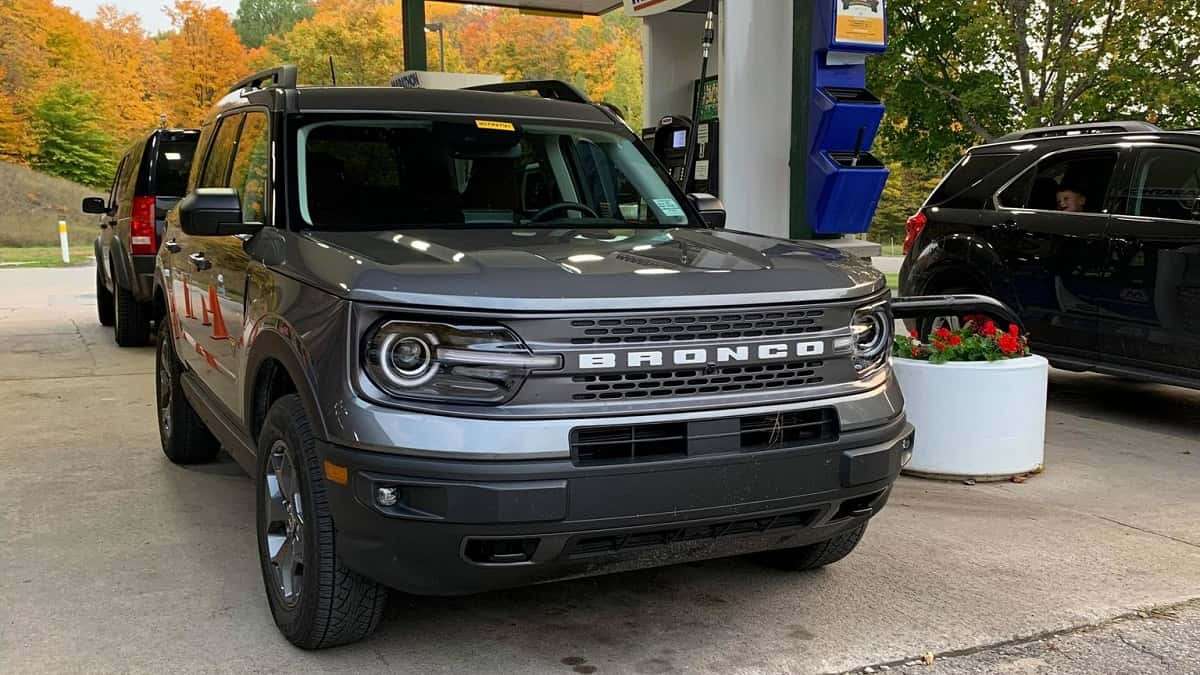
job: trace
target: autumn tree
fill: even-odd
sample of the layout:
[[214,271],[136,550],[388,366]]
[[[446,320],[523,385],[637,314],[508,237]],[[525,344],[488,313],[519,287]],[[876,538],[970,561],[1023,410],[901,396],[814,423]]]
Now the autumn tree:
[[95,96],[85,91],[76,83],[64,82],[51,89],[33,111],[33,125],[38,145],[33,164],[39,170],[86,185],[102,187],[111,181],[113,170],[110,138],[103,128]]
[[137,15],[119,11],[114,5],[101,5],[92,24],[91,34],[93,43],[104,65],[103,73],[97,75],[103,84],[94,90],[101,109],[106,111],[108,132],[123,143],[155,126],[165,105],[158,87],[166,75],[152,43],[143,30]]
[[170,106],[169,119],[172,124],[187,125],[198,125],[208,109],[218,97],[224,94],[226,88],[248,73],[248,59],[246,50],[232,27],[229,17],[223,10],[208,7],[198,0],[175,0],[174,5],[166,9],[175,30],[164,39],[165,65],[169,73],[163,88]]
[[1145,119],[1169,126],[1192,126],[1200,123],[1200,41],[1195,30],[1200,23],[1200,3],[1145,0],[894,0],[888,4],[890,47],[888,53],[870,61],[872,86],[888,104],[889,116],[883,134],[896,156],[911,162],[933,162],[943,167],[966,146],[1018,128],[1123,118]]
[[280,61],[297,64],[301,82],[312,84],[330,84],[329,59],[333,58],[339,85],[385,85],[393,74],[403,69],[403,54],[399,3],[381,3],[374,0],[327,0],[318,4],[315,14],[311,18],[300,21],[287,34],[268,38],[267,47]]
[[314,10],[312,4],[307,0],[241,0],[236,15],[233,25],[243,44],[251,48],[263,47],[269,37],[286,34],[297,22],[312,17]]

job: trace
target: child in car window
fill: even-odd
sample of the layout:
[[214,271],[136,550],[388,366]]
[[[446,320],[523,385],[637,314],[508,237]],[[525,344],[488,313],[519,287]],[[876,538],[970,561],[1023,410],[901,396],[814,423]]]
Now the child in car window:
[[1061,185],[1056,193],[1056,203],[1059,211],[1067,212],[1080,213],[1085,211],[1087,200],[1086,196],[1079,190],[1072,186],[1068,185]]

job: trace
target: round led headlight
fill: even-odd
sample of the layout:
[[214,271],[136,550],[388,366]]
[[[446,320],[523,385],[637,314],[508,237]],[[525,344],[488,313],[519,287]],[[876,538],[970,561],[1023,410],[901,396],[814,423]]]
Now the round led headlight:
[[378,366],[381,373],[391,385],[406,388],[419,386],[427,382],[436,374],[437,364],[434,359],[435,343],[430,335],[406,335],[398,333],[392,333],[383,337],[378,346]]
[[892,319],[886,304],[881,303],[858,309],[854,314],[851,324],[852,356],[855,370],[862,376],[874,371],[877,366],[885,361],[892,342]]

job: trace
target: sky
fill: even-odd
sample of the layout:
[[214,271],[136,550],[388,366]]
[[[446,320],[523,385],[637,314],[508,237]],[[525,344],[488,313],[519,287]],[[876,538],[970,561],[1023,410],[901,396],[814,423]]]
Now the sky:
[[[60,0],[56,0],[56,4],[72,8],[87,20],[93,18],[97,7],[102,4],[112,4],[118,7],[121,11],[140,15],[144,29],[152,35],[170,28],[170,23],[166,14],[163,10],[166,0],[61,0]],[[239,0],[205,0],[205,4],[212,6],[217,6],[225,10],[232,16],[236,14]]]

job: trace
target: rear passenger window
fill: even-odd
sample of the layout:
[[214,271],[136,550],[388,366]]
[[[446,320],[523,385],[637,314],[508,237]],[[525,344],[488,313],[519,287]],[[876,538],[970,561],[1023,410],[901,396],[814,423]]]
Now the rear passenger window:
[[1021,175],[1000,193],[998,201],[1001,207],[1082,213],[1101,213],[1105,211],[1105,200],[1118,157],[1117,150],[1081,150],[1049,156]]
[[1180,220],[1200,220],[1200,152],[1171,148],[1149,148],[1141,151],[1132,178],[1130,187],[1121,195],[1123,213],[1136,216]]
[[208,152],[205,166],[198,187],[225,187],[230,164],[235,147],[242,115],[234,115],[223,119]]
[[187,181],[195,149],[194,135],[192,139],[186,140],[164,141],[159,144],[158,154],[155,165],[155,190],[158,196],[180,197],[186,194]]
[[252,223],[265,223],[265,199],[267,178],[269,173],[269,149],[270,145],[267,114],[259,112],[249,112],[245,117],[231,170],[229,185],[237,191],[240,197],[243,214],[243,222]]
[[985,154],[971,153],[966,156],[951,170],[928,200],[927,205],[948,208],[978,209],[984,207],[990,196],[973,189],[1014,160],[1018,155],[1013,153],[1001,154]]

